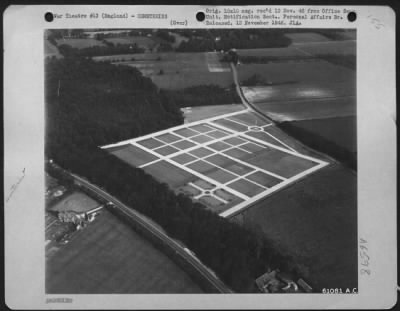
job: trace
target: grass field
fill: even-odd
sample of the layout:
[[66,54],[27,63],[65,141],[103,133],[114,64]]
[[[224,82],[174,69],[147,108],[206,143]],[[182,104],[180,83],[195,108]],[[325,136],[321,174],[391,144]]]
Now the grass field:
[[53,294],[113,294],[146,293],[202,293],[201,289],[174,263],[162,253],[155,248],[147,241],[141,237],[127,225],[105,210],[103,210],[96,220],[83,230],[77,233],[75,237],[66,245],[59,250],[46,264],[46,292]]
[[62,38],[64,39],[57,39],[56,41],[58,45],[66,44],[71,46],[71,47],[80,49],[89,47],[94,46],[104,46],[106,45],[102,42],[94,39],[88,38],[81,38],[83,39],[75,38],[66,38],[68,39]]
[[89,210],[90,210],[99,206],[99,203],[95,201],[89,197],[85,194],[80,192],[75,192],[67,196],[50,208],[49,210],[58,212],[65,211],[85,212]]
[[181,109],[183,113],[185,119],[185,123],[189,123],[201,120],[224,114],[238,111],[243,110],[243,105],[239,104],[234,104],[232,105],[203,106],[197,107],[189,107]]
[[[214,84],[223,87],[230,87],[233,82],[233,78],[230,71],[210,72],[207,53],[172,53],[154,53],[136,54],[101,57],[95,57],[94,60],[118,60],[117,64],[122,64],[134,67],[141,71],[144,76],[151,78],[158,87],[166,89],[180,89],[198,85],[203,85]],[[210,61],[215,65],[215,59]],[[133,57],[135,60],[131,61]]]
[[255,204],[240,215],[235,217],[254,230],[262,232],[265,236],[274,241],[276,246],[286,253],[294,257],[301,268],[303,277],[317,289],[326,288],[350,288],[357,287],[357,180],[355,175],[339,165],[331,165],[275,194]]

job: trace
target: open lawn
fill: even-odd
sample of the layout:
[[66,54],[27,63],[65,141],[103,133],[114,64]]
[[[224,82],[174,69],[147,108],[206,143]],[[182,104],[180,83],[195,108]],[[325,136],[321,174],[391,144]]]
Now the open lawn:
[[253,196],[260,193],[264,191],[265,189],[245,179],[240,179],[228,184],[231,188],[241,192],[249,196]]
[[117,294],[150,293],[202,293],[201,289],[173,262],[161,252],[139,235],[130,227],[105,210],[103,210],[96,220],[83,230],[77,233],[75,237],[66,245],[59,250],[46,264],[46,292],[53,294]]
[[230,105],[216,105],[208,106],[190,107],[182,108],[184,115],[185,123],[189,123],[205,119],[219,115],[225,114],[238,111],[243,110],[243,105],[239,104],[232,104]]
[[[281,141],[278,140],[274,137],[276,136],[270,136],[268,133],[267,135],[269,127],[268,127],[263,130],[265,131],[253,131],[247,132],[247,135],[254,138],[259,139],[261,140],[272,144],[283,148],[286,148],[286,145],[282,144]],[[240,148],[247,150],[249,146],[243,146]]]
[[280,181],[280,180],[270,175],[260,172],[256,172],[249,175],[246,178],[250,181],[252,181],[264,186],[268,187],[272,187],[281,182]]
[[301,269],[303,277],[316,289],[327,288],[357,288],[357,180],[355,175],[348,170],[338,165],[331,165],[275,194],[256,203],[241,214],[234,217],[243,221],[244,225],[262,233],[274,242],[283,252],[293,256]]
[[145,167],[143,168],[145,172],[151,175],[161,182],[167,183],[173,189],[196,179],[195,176],[184,170],[165,161],[161,161]]
[[48,210],[60,212],[64,211],[85,212],[95,208],[99,206],[100,204],[85,194],[80,192],[74,192],[64,198]]
[[124,161],[133,166],[139,166],[143,164],[156,159],[156,157],[144,151],[140,148],[132,145],[131,144],[127,144],[122,146],[111,148],[108,151],[112,154]]
[[254,156],[244,160],[246,162],[257,166],[268,171],[286,178],[289,178],[300,173],[305,170],[306,170],[318,164],[309,160],[298,157],[281,151],[273,148],[269,148],[259,152]]
[[231,120],[239,122],[247,126],[262,126],[270,124],[269,120],[266,120],[266,118],[262,118],[258,115],[252,112],[247,112],[249,113],[235,115],[229,118]]

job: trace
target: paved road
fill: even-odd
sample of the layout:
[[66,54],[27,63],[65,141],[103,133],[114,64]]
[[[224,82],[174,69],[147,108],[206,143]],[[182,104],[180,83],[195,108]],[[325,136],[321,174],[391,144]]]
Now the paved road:
[[69,174],[81,185],[93,191],[106,200],[114,204],[115,208],[119,209],[126,216],[137,223],[144,228],[163,241],[167,245],[175,251],[178,256],[180,256],[195,269],[198,273],[214,287],[216,292],[223,293],[234,293],[225,284],[210,272],[210,270],[192,255],[185,251],[183,247],[174,240],[172,239],[139,213],[124,204],[103,190],[84,179],[74,174]]
[[231,62],[230,65],[231,65],[231,69],[233,76],[233,78],[235,85],[237,93],[239,96],[243,105],[248,109],[249,109],[254,112],[259,116],[264,119],[273,124],[275,124],[274,120],[271,119],[263,113],[253,105],[249,103],[249,102],[244,95],[239,83],[237,70],[235,65]]

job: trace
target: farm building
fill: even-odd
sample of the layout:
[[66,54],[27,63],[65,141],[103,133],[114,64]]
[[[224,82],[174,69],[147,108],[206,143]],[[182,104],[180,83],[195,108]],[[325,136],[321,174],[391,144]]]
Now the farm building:
[[281,272],[278,268],[277,270],[269,271],[259,277],[255,281],[259,290],[264,293],[274,293],[281,292],[292,293],[299,292],[300,290],[299,286],[293,281],[293,277],[287,273]]

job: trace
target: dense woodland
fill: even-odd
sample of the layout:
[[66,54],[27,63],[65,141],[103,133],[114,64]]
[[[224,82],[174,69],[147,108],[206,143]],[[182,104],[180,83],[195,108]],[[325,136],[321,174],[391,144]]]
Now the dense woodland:
[[206,210],[203,206],[182,195],[177,195],[165,184],[160,183],[140,169],[133,168],[97,146],[139,136],[183,123],[183,118],[177,104],[157,89],[150,79],[143,77],[141,73],[134,68],[94,62],[87,59],[68,58],[59,60],[48,59],[45,67],[46,73],[46,157],[52,159],[58,164],[102,187],[123,202],[155,220],[173,237],[181,241],[194,251],[203,262],[216,272],[221,279],[237,292],[254,292],[254,280],[269,268],[276,268],[297,274],[298,270],[290,257],[278,253],[272,241]]

